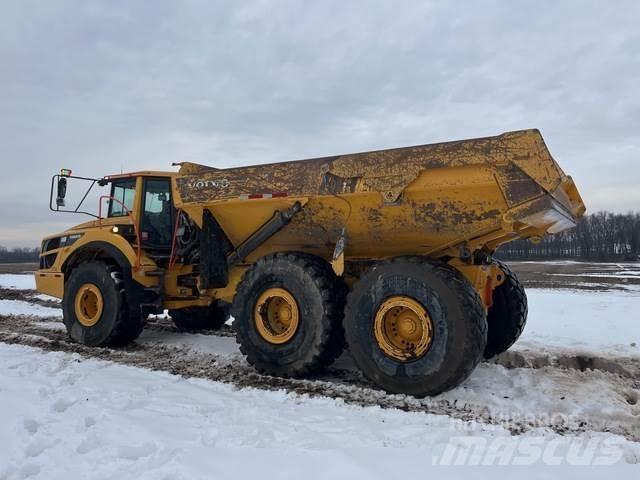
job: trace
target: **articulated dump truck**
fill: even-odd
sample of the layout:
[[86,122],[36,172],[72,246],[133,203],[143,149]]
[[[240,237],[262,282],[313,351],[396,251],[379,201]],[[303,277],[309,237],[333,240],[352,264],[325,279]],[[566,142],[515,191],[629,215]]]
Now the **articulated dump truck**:
[[66,182],[80,180],[111,189],[100,198],[99,212],[93,220],[44,239],[36,279],[39,292],[62,298],[64,322],[71,339],[89,346],[121,346],[136,339],[149,315],[167,311],[181,329],[218,329],[230,318],[242,353],[257,370],[268,375],[302,377],[322,371],[347,348],[356,364],[372,383],[388,391],[419,396],[434,395],[455,387],[467,378],[479,362],[507,350],[522,332],[527,316],[527,299],[521,283],[505,264],[492,257],[498,246],[514,239],[528,238],[534,240],[573,227],[586,210],[574,183],[554,161],[537,129],[484,138],[272,164],[221,169],[182,162],[178,172],[140,172],[96,178],[76,177],[67,169],[52,178],[50,206],[53,210],[80,212],[81,206],[65,209]]

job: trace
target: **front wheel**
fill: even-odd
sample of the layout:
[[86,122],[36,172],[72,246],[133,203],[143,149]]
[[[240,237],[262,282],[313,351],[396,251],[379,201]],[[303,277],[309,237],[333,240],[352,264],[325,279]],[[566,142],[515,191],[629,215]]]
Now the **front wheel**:
[[369,379],[389,392],[410,394],[417,396],[435,395],[455,387],[467,378],[480,361],[486,344],[487,325],[482,301],[470,283],[455,269],[445,264],[433,262],[420,258],[401,258],[376,265],[361,277],[348,297],[344,325],[347,343],[357,365]]
[[117,269],[102,262],[87,262],[73,270],[65,284],[65,289],[62,303],[63,309],[63,320],[71,339],[88,346],[122,346],[129,343],[139,336],[143,328],[143,324],[141,316],[137,309],[129,305],[126,300],[124,286],[120,273]]

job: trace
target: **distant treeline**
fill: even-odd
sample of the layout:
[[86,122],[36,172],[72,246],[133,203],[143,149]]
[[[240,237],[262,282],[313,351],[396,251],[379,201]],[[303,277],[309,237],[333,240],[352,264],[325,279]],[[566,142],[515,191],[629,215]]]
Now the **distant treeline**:
[[14,263],[39,262],[39,248],[18,248],[8,249],[0,245],[0,263]]
[[640,213],[616,214],[609,212],[600,212],[584,216],[575,228],[558,234],[545,236],[539,244],[534,244],[528,240],[517,240],[501,246],[496,254],[499,258],[509,259],[535,260],[540,259],[564,259],[569,258],[591,260],[637,260],[640,256]]

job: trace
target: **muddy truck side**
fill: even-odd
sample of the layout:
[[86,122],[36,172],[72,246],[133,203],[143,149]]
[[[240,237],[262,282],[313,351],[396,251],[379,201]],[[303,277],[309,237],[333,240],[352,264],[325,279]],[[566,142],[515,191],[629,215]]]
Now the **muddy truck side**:
[[552,158],[538,130],[524,130],[492,137],[271,164],[222,169],[182,162],[178,172],[138,172],[93,179],[72,176],[69,170],[53,177],[50,204],[54,211],[65,211],[67,181],[79,179],[110,188],[95,219],[43,240],[40,269],[35,273],[38,291],[62,298],[65,325],[72,339],[90,346],[117,346],[129,343],[140,334],[147,316],[167,309],[177,326],[184,329],[219,329],[231,314],[237,341],[248,361],[264,374],[299,377],[313,375],[330,365],[347,348],[366,377],[387,391],[421,396],[438,394],[463,382],[483,357],[491,357],[508,349],[517,339],[526,323],[527,301],[523,287],[508,266],[492,257],[499,245],[517,238],[541,238],[573,227],[586,210],[575,185]]

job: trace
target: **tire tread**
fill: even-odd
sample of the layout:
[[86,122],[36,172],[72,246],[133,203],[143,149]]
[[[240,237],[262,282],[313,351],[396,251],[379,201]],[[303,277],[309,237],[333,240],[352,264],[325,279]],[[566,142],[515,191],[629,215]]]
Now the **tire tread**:
[[287,377],[301,377],[320,372],[335,361],[343,351],[345,346],[342,320],[346,287],[334,274],[329,264],[324,260],[307,253],[295,252],[279,252],[260,258],[244,273],[237,290],[232,307],[232,315],[237,319],[240,314],[239,306],[249,295],[251,286],[261,274],[282,268],[294,266],[306,272],[310,280],[321,293],[323,308],[321,318],[320,335],[311,348],[300,360],[284,368],[274,368],[261,362],[253,355],[249,339],[245,337],[235,320],[233,326],[240,351],[257,370],[264,374],[274,374]]
[[[528,313],[528,302],[524,287],[516,275],[504,262],[494,259],[494,263],[498,265],[505,275],[505,280],[494,292],[494,302],[499,301],[504,301],[504,315],[499,317],[497,313],[490,309],[488,319],[489,328],[487,345],[484,352],[484,358],[490,358],[506,351],[515,343],[522,333],[525,327]],[[501,299],[495,298],[499,288]]]
[[[487,336],[487,325],[483,303],[478,294],[468,280],[456,269],[441,261],[419,256],[407,256],[403,257],[397,257],[379,263],[371,268],[383,268],[386,264],[406,262],[420,265],[429,270],[439,279],[455,291],[463,311],[470,312],[465,316],[469,319],[471,328],[468,329],[464,345],[465,350],[464,355],[465,360],[451,374],[446,382],[439,387],[437,391],[427,394],[431,395],[447,391],[455,387],[465,380],[482,360]],[[353,318],[352,311],[357,303],[356,299],[359,294],[357,286],[351,290],[347,297],[345,313],[345,319]],[[358,340],[350,336],[350,329],[346,328],[347,345]],[[373,375],[363,369],[363,374],[373,380]]]

